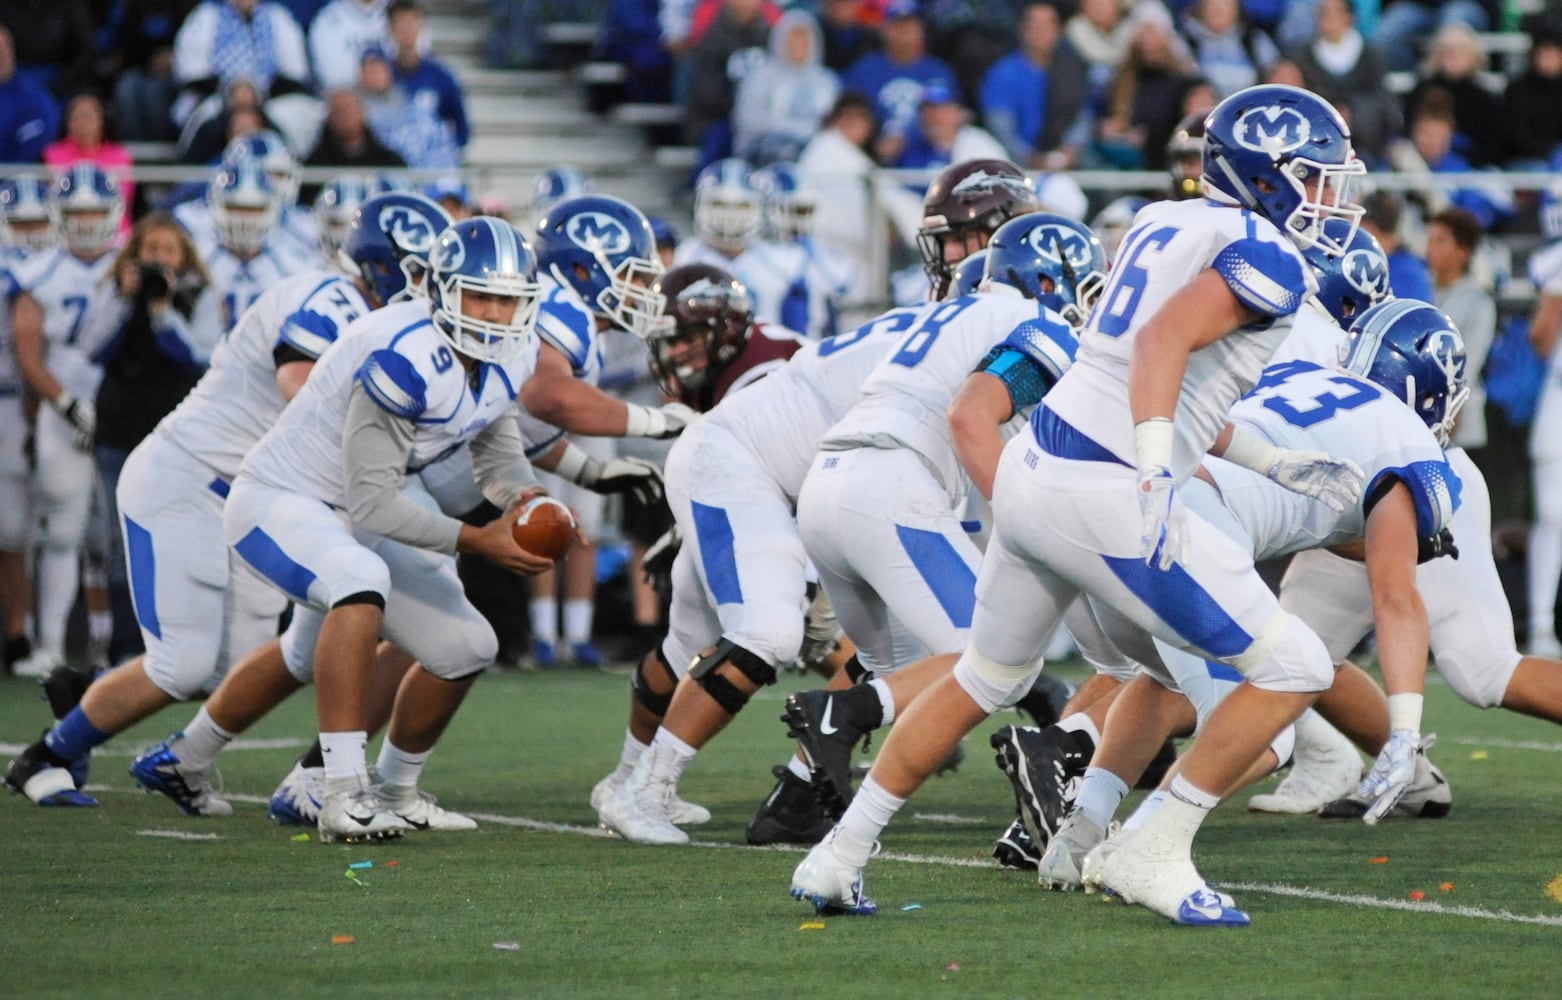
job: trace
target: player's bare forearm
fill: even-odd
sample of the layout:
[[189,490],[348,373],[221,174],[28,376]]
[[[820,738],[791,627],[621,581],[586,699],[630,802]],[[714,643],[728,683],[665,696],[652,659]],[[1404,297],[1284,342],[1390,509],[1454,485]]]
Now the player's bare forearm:
[[1008,390],[1000,379],[984,372],[977,372],[969,376],[949,407],[948,416],[955,449],[965,470],[985,498],[991,500],[998,461],[1005,446],[999,426],[1012,415],[1013,407]]
[[45,360],[46,346],[43,329],[43,312],[36,300],[24,292],[16,298],[13,310],[13,329],[14,347],[19,373],[29,389],[40,399],[53,403],[64,392],[63,387],[54,377],[47,367]]
[[591,436],[619,437],[627,433],[628,411],[626,404],[573,376],[539,372],[523,385],[520,397],[528,412],[540,419],[573,433]]
[[1423,692],[1429,649],[1427,613],[1416,584],[1417,544],[1417,520],[1409,489],[1399,483],[1374,508],[1368,520],[1365,553],[1378,641],[1378,653],[1386,691],[1391,695]]

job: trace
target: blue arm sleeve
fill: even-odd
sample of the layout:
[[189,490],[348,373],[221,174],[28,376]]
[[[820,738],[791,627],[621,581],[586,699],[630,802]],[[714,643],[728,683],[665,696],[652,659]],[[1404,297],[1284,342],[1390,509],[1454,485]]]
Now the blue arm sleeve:
[[1447,461],[1414,461],[1405,466],[1382,470],[1365,491],[1368,514],[1376,500],[1389,491],[1395,481],[1404,483],[1410,491],[1416,510],[1418,536],[1430,540],[1449,524],[1461,501],[1462,482]]
[[396,352],[382,349],[372,352],[357,371],[356,380],[363,388],[367,396],[378,406],[394,416],[410,420],[416,420],[426,409],[426,382],[409,360]]
[[1248,308],[1265,316],[1278,317],[1294,314],[1315,285],[1296,252],[1271,242],[1249,237],[1233,241],[1218,253],[1211,265],[1222,277],[1234,295]]

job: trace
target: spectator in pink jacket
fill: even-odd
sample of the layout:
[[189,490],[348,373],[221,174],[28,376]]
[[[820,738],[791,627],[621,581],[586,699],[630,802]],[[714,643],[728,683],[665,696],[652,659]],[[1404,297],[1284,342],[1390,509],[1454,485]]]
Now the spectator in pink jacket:
[[[84,93],[73,97],[65,108],[63,137],[45,148],[44,161],[49,167],[62,170],[77,162],[85,161],[95,164],[118,179],[127,209],[133,202],[132,159],[126,146],[107,141],[105,112],[99,97],[92,93]],[[121,220],[120,231],[123,236],[129,233],[131,212],[127,210]]]

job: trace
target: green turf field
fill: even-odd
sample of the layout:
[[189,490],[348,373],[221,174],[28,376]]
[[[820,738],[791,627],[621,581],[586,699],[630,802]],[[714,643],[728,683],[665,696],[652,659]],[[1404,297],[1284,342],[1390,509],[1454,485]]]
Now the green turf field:
[[[1007,713],[973,736],[965,768],[926,787],[891,828],[865,882],[881,908],[877,918],[833,918],[816,930],[811,909],[786,895],[797,853],[743,848],[743,829],[785,753],[779,701],[806,681],[794,674],[755,703],[690,769],[681,791],[716,814],[691,848],[638,847],[596,834],[588,788],[617,761],[626,693],[624,677],[585,671],[490,675],[480,683],[426,772],[425,788],[484,821],[477,833],[428,835],[370,848],[294,842],[295,831],[268,823],[262,803],[298,749],[230,750],[221,766],[227,792],[243,796],[229,820],[184,818],[167,800],[135,792],[125,770],[130,750],[162,738],[192,713],[175,708],[113,742],[93,766],[101,809],[43,811],[14,796],[3,802],[5,963],[0,996],[30,997],[585,997],[1205,997],[1556,996],[1562,992],[1562,880],[1559,825],[1562,730],[1539,722],[1467,708],[1440,684],[1428,691],[1427,727],[1442,736],[1433,757],[1448,774],[1456,797],[1449,819],[1380,825],[1219,811],[1200,838],[1202,871],[1234,892],[1254,926],[1224,932],[1176,928],[1142,910],[1040,891],[1028,874],[997,869],[987,856],[994,836],[1012,817],[1012,799],[985,743],[990,727],[1017,720]],[[0,680],[0,742],[25,743],[47,720],[29,682]],[[313,733],[311,702],[299,698],[249,736],[283,742]],[[374,861],[355,881],[344,876],[355,861]]]

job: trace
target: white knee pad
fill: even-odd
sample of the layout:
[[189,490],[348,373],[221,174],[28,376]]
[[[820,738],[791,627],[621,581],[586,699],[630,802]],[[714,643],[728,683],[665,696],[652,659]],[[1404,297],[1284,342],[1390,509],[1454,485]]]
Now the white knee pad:
[[983,655],[973,646],[968,646],[955,665],[953,675],[964,691],[990,715],[1001,709],[1012,705],[1029,690],[1041,666],[1035,663],[1012,666],[1001,664]]
[[1242,672],[1246,679],[1259,689],[1290,693],[1316,693],[1327,689],[1333,682],[1334,668],[1323,641],[1296,616],[1283,611],[1273,617],[1245,651],[1238,656],[1225,661]]
[[86,498],[70,499],[56,503],[46,498],[39,506],[39,513],[43,521],[42,542],[44,548],[58,552],[76,552],[80,550],[86,535],[90,502]]
[[285,666],[289,673],[303,685],[313,684],[315,650],[324,616],[322,612],[305,605],[294,605],[292,618],[280,641]]
[[440,637],[440,655],[419,660],[423,669],[432,675],[446,681],[460,680],[481,672],[495,661],[498,651],[498,640],[493,628],[482,618],[475,616],[459,622],[460,627],[443,632]]
[[215,675],[220,675],[221,667],[218,663],[222,635],[219,629],[206,634],[181,636],[178,640],[155,643],[147,652],[144,662],[145,673],[155,686],[176,701],[187,701],[204,690]]

